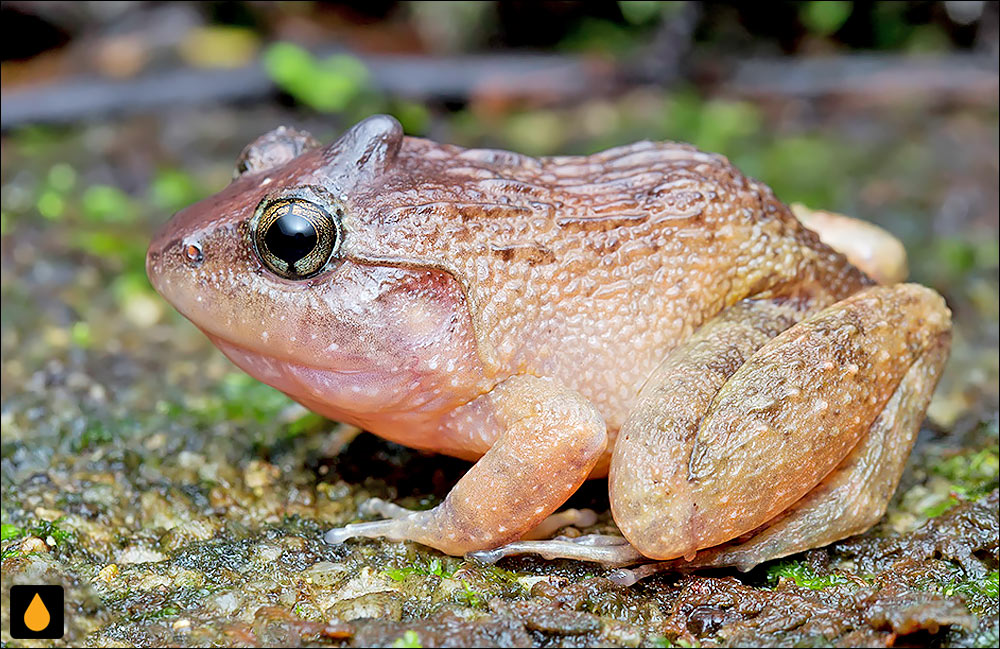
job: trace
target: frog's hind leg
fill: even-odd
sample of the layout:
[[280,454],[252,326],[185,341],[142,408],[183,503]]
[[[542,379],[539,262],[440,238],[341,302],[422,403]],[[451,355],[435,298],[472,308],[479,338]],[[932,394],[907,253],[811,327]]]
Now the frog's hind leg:
[[692,570],[696,568],[734,566],[745,571],[763,562],[824,545],[864,531],[881,518],[900,478],[947,352],[947,346],[935,346],[915,361],[867,434],[848,456],[827,478],[788,509],[756,531],[731,542],[699,551],[692,561],[678,559],[614,571],[609,578],[622,585],[629,585],[656,572]]
[[947,345],[936,345],[927,349],[910,367],[894,393],[865,436],[843,462],[812,491],[745,541],[708,550],[709,556],[695,558],[705,565],[733,565],[747,571],[761,562],[830,543],[867,530],[882,517],[897,486],[947,355]]
[[[939,295],[915,284],[865,289],[797,323],[754,350],[756,342],[733,335],[757,331],[725,312],[667,358],[643,389],[637,405],[619,435],[612,460],[610,480],[611,507],[624,536],[649,558],[696,560],[696,553],[756,531],[760,539],[718,561],[747,568],[762,560],[825,543],[865,529],[878,518],[891,494],[947,354],[951,317]],[[770,307],[755,306],[761,316],[766,323]]]

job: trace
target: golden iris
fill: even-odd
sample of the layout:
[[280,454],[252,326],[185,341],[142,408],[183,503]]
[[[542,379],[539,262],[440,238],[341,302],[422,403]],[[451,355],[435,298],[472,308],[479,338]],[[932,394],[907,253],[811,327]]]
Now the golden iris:
[[321,271],[339,247],[341,240],[339,222],[319,205],[300,198],[278,199],[265,207],[261,212],[254,231],[254,243],[261,261],[274,273],[284,278],[296,280],[312,277]]

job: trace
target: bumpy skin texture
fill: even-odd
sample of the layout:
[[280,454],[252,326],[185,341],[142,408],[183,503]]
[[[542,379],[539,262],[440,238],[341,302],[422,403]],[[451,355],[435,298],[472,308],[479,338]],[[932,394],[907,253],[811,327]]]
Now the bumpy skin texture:
[[[360,123],[328,147],[316,149],[305,134],[283,130],[264,136],[242,154],[241,175],[224,191],[179,213],[153,241],[146,266],[155,287],[242,368],[322,414],[358,425],[407,445],[480,460],[440,507],[332,533],[332,541],[365,534],[416,540],[456,554],[518,540],[559,506],[584,479],[609,472],[614,517],[629,541],[647,558],[682,558],[783,522],[781,537],[729,561],[742,566],[841,537],[874,523],[889,497],[948,350],[949,314],[940,297],[919,286],[880,287],[803,225],[766,187],[741,175],[725,159],[681,144],[642,142],[585,157],[532,158],[504,151],[469,150],[404,136],[395,120],[379,115]],[[342,245],[326,269],[305,281],[284,280],[264,267],[253,246],[253,212],[269,200],[301,196],[341,215]],[[858,455],[866,444],[876,449],[864,457],[885,457],[887,480],[876,496],[863,496],[862,516],[825,510],[817,534],[816,509],[804,505],[839,475],[860,476]]]

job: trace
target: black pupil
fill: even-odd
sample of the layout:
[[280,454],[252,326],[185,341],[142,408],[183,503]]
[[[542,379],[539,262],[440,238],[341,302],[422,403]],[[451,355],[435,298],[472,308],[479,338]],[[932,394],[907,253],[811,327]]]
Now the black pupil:
[[298,261],[313,251],[317,244],[318,238],[315,228],[308,220],[293,213],[287,213],[275,221],[268,230],[264,238],[268,249],[271,253],[284,261],[291,267]]

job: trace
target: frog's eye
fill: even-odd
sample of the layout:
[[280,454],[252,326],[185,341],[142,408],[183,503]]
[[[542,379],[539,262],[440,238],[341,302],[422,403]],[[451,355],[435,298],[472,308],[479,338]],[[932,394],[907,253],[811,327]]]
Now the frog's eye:
[[258,255],[265,266],[281,277],[296,280],[309,278],[319,273],[340,247],[341,235],[339,217],[343,215],[338,208],[336,219],[316,203],[297,198],[277,200],[264,207],[253,229],[253,240]]

